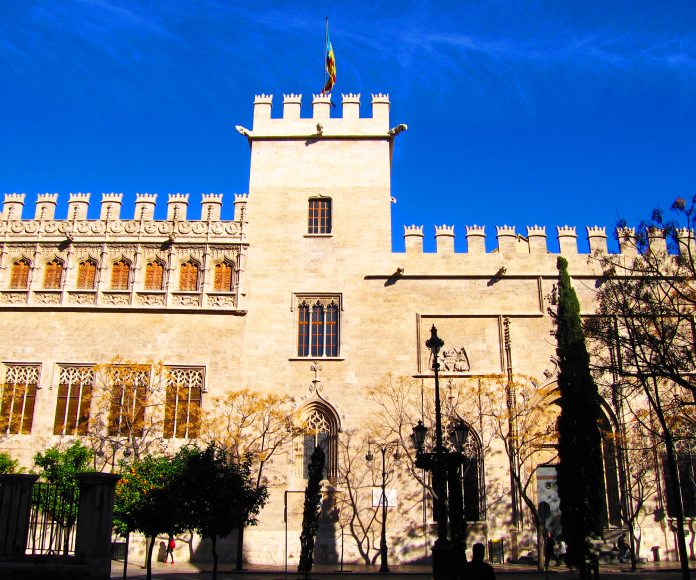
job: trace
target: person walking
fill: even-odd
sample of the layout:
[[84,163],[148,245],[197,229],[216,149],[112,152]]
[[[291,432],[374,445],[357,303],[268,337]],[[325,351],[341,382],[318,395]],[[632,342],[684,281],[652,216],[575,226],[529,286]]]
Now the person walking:
[[484,562],[485,548],[484,544],[480,543],[475,543],[472,548],[472,560],[463,565],[459,578],[465,580],[495,580],[495,575],[493,567],[489,563]]
[[621,534],[617,542],[617,546],[619,553],[618,557],[619,561],[623,563],[625,561],[630,558],[630,547],[627,542],[625,534]]
[[551,532],[547,530],[544,540],[544,570],[548,573],[549,564],[551,559],[555,558],[555,541]]
[[165,564],[171,555],[171,563],[173,566],[174,562],[174,557],[173,552],[176,546],[174,539],[172,535],[169,536],[166,552],[165,560]]

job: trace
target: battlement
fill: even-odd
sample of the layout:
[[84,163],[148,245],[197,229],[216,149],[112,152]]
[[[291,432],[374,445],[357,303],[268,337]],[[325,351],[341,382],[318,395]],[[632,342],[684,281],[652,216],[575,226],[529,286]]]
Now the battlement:
[[[495,227],[498,246],[491,252],[486,252],[485,242],[486,238],[485,226],[466,225],[467,250],[464,254],[477,255],[488,254],[521,255],[532,255],[561,254],[566,256],[581,255],[577,242],[578,237],[576,227],[567,225],[556,227],[559,252],[549,249],[545,226],[534,225],[526,227],[527,237],[516,233],[515,226],[504,225]],[[436,254],[453,254],[455,237],[454,226],[435,225]],[[423,253],[423,226],[415,225],[404,226],[405,249],[407,254],[416,254]],[[590,253],[608,253],[606,228],[599,226],[587,226],[586,230]],[[635,232],[634,228],[616,229],[620,253],[629,256],[637,255]],[[689,251],[696,253],[696,235],[693,230],[682,228],[677,233],[680,250],[684,252]],[[648,231],[649,251],[654,252],[667,252],[665,233],[658,229]]]
[[[102,193],[100,205],[99,220],[90,221],[120,221],[124,220],[145,221],[153,221],[155,213],[158,195],[149,193],[136,193],[133,217],[125,217],[121,215],[124,193]],[[31,221],[22,216],[25,198],[25,193],[10,193],[5,195],[0,221],[8,222],[19,221]],[[90,203],[91,193],[69,193],[67,215],[63,221],[86,221]],[[56,221],[55,212],[59,199],[59,193],[37,194],[33,221]],[[191,221],[187,214],[189,199],[189,193],[170,193],[167,202],[167,221]],[[200,221],[220,221],[224,194],[208,193],[202,195]],[[243,213],[242,206],[246,205],[248,198],[247,194],[234,194],[235,221],[242,221],[239,215]]]
[[360,93],[347,93],[341,95],[341,115],[337,115],[332,94],[314,94],[311,101],[312,117],[302,116],[302,95],[294,93],[283,94],[282,118],[272,118],[273,108],[273,95],[261,94],[255,96],[253,126],[251,131],[238,126],[237,130],[250,139],[265,139],[277,137],[317,138],[376,137],[391,138],[395,134],[389,132],[389,113],[390,103],[388,94],[378,93],[372,95],[372,117],[360,117]]

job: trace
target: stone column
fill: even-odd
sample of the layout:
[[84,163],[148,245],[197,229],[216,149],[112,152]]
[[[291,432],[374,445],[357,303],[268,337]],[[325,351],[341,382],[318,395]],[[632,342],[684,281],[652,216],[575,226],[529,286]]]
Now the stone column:
[[111,537],[113,521],[113,510],[115,486],[121,475],[106,473],[82,473],[77,475],[80,491],[80,495],[76,539],[76,556],[84,561],[88,565],[89,577],[95,580],[109,580],[111,570]]
[[26,550],[27,536],[29,524],[31,496],[33,486],[39,475],[27,474],[5,474],[0,476],[0,556],[23,556]]

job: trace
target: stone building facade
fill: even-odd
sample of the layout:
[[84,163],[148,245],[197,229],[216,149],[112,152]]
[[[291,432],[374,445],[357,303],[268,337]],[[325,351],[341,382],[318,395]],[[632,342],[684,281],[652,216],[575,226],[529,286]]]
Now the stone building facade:
[[[391,156],[405,125],[390,127],[388,95],[372,95],[371,116],[360,117],[360,95],[343,95],[342,115],[332,117],[330,96],[313,96],[311,117],[301,116],[301,95],[284,95],[282,117],[272,116],[272,95],[256,96],[252,129],[236,128],[251,144],[250,192],[234,196],[234,221],[220,220],[222,195],[202,195],[200,213],[189,208],[189,195],[169,194],[166,219],[155,219],[156,194],[137,194],[134,215],[121,215],[122,194],[102,194],[100,219],[86,219],[91,194],[70,194],[67,215],[56,217],[57,194],[39,195],[33,217],[27,215],[23,194],[6,194],[0,227],[0,295],[4,431],[1,447],[29,465],[35,452],[88,434],[96,402],[83,394],[95,380],[94,367],[115,361],[160,362],[186,393],[147,409],[147,414],[166,414],[165,405],[176,404],[178,410],[160,435],[159,451],[167,451],[196,438],[195,414],[228,389],[248,388],[293,396],[299,415],[328,437],[333,493],[341,493],[339,444],[345,435],[381,418],[369,392],[387,377],[404,377],[431,393],[432,374],[425,342],[434,324],[446,343],[441,360],[443,388],[483,377],[504,377],[511,371],[549,385],[555,380],[553,324],[547,310],[557,278],[556,253],[548,250],[545,227],[531,226],[521,234],[508,225],[496,228],[497,249],[486,252],[484,227],[466,226],[467,252],[454,252],[454,226],[435,226],[437,252],[423,252],[423,227],[405,226],[405,253],[391,251]],[[511,494],[508,467],[499,443],[483,444],[491,438],[472,407],[456,411],[469,424],[474,473],[469,482],[472,539],[503,539],[507,558],[533,548],[533,530],[520,500]],[[246,558],[253,563],[297,562],[299,495],[283,494],[303,490],[303,444],[298,440],[274,467],[269,504],[246,536]],[[395,495],[388,531],[391,561],[411,562],[427,556],[434,529],[429,498],[403,472],[390,483]],[[598,267],[578,250],[576,227],[563,226],[556,229],[561,254],[567,258],[584,312],[591,312]],[[673,534],[650,515],[664,500],[653,497],[643,519],[643,544],[674,554]],[[616,458],[606,458],[607,529],[618,529],[617,505],[622,478]],[[329,548],[318,547],[318,558],[335,559],[340,540],[345,561],[360,561],[349,531],[334,525]],[[539,470],[532,496],[553,501],[553,468]],[[591,250],[607,250],[605,228],[590,227],[586,230]],[[118,416],[106,419],[103,427],[119,435]],[[121,394],[122,415],[138,396]],[[618,428],[607,401],[606,430]],[[282,519],[289,501],[287,528]]]

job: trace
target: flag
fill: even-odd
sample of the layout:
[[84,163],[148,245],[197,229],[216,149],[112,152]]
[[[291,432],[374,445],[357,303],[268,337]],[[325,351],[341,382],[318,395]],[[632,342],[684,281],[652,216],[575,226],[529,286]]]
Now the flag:
[[333,48],[327,32],[326,59],[326,71],[328,78],[321,94],[325,94],[331,92],[336,80],[336,66]]

